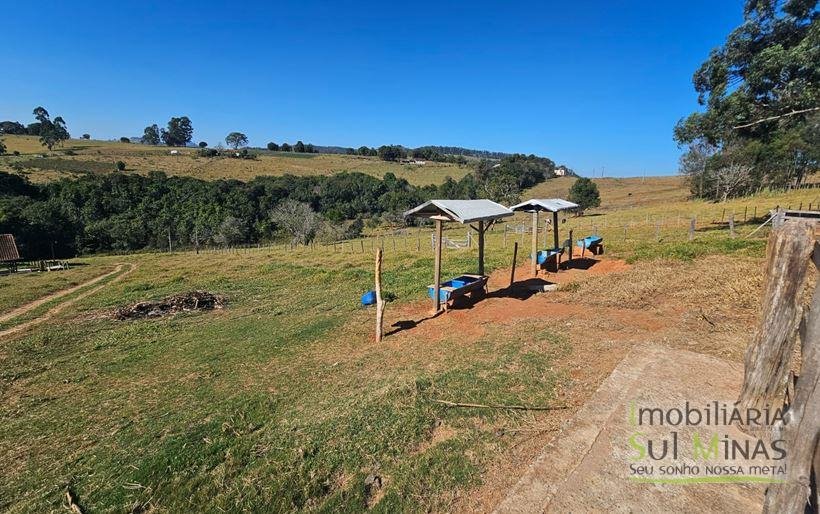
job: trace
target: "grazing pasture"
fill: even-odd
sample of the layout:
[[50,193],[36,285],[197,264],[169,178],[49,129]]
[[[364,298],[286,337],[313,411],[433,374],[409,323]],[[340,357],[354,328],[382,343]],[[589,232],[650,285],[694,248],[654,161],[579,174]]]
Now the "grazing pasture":
[[179,154],[171,155],[172,148],[165,146],[154,146],[105,141],[72,139],[49,153],[34,136],[3,136],[8,152],[20,151],[20,156],[9,155],[0,157],[0,170],[24,172],[33,182],[45,182],[86,172],[99,173],[115,172],[117,160],[126,162],[125,172],[146,173],[159,169],[170,175],[190,176],[206,180],[235,179],[246,181],[260,175],[326,175],[346,171],[357,171],[380,178],[387,172],[391,172],[415,185],[439,184],[448,176],[458,180],[469,172],[469,167],[446,163],[428,162],[424,165],[406,164],[383,161],[376,157],[329,154],[313,154],[259,151],[259,158],[251,160],[223,157],[211,158],[199,157],[197,148],[174,148]]
[[[470,511],[491,509],[568,416],[591,394],[633,344],[651,341],[739,361],[757,315],[766,228],[750,239],[741,238],[762,220],[742,222],[741,213],[757,206],[759,219],[767,207],[814,201],[814,190],[762,195],[720,204],[685,201],[685,190],[667,191],[671,179],[647,179],[633,196],[616,192],[633,186],[602,183],[602,209],[561,222],[561,239],[571,227],[578,238],[593,230],[605,236],[606,252],[600,262],[545,277],[560,284],[559,291],[520,298],[506,295],[514,244],[519,242],[517,280],[526,279],[530,235],[513,231],[530,220],[522,214],[488,232],[486,263],[492,274],[489,298],[431,319],[426,293],[433,267],[429,228],[380,233],[365,240],[290,249],[286,246],[188,252],[83,257],[67,272],[0,277],[0,316],[37,298],[114,270],[118,263],[133,263],[133,272],[109,278],[96,293],[81,297],[83,289],[56,301],[77,300],[46,321],[4,337],[0,343],[0,470],[0,509],[12,512],[60,510],[67,491],[84,511],[288,511],[296,509],[327,511]],[[204,290],[227,296],[225,309],[119,322],[110,315],[116,308],[194,290]],[[373,246],[384,246],[384,288],[393,301],[387,305],[384,343],[375,345],[373,311],[360,308],[359,295],[372,287]],[[476,245],[444,251],[443,277],[475,270]],[[0,332],[41,315],[51,304],[0,324]],[[724,208],[738,220],[735,239],[720,220]],[[447,237],[464,238],[467,227],[448,223]],[[454,407],[442,402],[526,408]],[[693,241],[689,241],[688,218],[699,219]],[[628,199],[642,194],[656,199],[627,206]]]

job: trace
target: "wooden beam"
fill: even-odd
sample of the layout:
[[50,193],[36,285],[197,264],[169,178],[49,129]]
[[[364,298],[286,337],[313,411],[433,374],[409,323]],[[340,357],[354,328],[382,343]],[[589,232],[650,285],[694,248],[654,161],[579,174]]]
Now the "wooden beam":
[[434,313],[439,313],[441,306],[440,299],[441,265],[442,241],[442,219],[435,219],[436,227],[435,226],[436,233],[435,263],[434,266]]
[[484,236],[485,234],[484,221],[479,221],[478,230],[478,274],[482,276],[484,275]]
[[511,288],[514,283],[515,279],[515,271],[517,258],[518,242],[514,242],[514,249],[511,270],[510,286]]
[[553,220],[554,240],[554,248],[559,248],[558,217],[558,212],[556,211],[557,212],[553,212]]
[[538,221],[538,211],[534,210],[532,213],[532,245],[531,262],[531,272],[533,277],[537,276],[537,243]]

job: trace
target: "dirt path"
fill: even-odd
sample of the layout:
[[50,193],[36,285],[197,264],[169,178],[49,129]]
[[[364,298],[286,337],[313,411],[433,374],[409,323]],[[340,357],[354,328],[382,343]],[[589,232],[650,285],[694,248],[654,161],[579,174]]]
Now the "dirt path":
[[[95,293],[110,284],[118,281],[137,268],[133,263],[119,263],[113,271],[106,273],[76,286],[53,293],[28,303],[0,316],[0,323],[10,320],[31,311],[48,302],[65,296],[103,280],[114,275],[119,274],[115,279],[108,283],[97,286],[81,294],[74,298],[61,303],[50,309],[41,316],[4,330],[0,331],[0,337],[7,336],[24,330],[50,318],[77,302]],[[126,265],[130,268],[122,272]]]

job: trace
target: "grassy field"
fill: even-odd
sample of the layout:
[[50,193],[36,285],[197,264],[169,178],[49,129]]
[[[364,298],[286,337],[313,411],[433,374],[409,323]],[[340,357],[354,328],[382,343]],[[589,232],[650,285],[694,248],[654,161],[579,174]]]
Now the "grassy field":
[[2,136],[9,153],[20,152],[19,156],[9,155],[0,158],[0,170],[25,173],[33,182],[44,182],[85,173],[107,173],[115,171],[115,162],[122,159],[126,164],[126,172],[145,174],[154,170],[161,170],[171,175],[190,176],[208,180],[231,178],[246,181],[261,175],[325,175],[346,171],[356,171],[381,178],[387,171],[416,185],[439,184],[448,176],[458,180],[469,172],[469,167],[451,164],[429,162],[424,165],[407,165],[383,161],[376,157],[321,154],[302,154],[282,152],[264,152],[255,160],[198,157],[196,149],[186,148],[176,149],[180,155],[171,155],[168,147],[91,140],[73,139],[49,153],[34,136]]
[[[586,216],[565,218],[560,234],[598,232],[606,237],[607,257],[620,272],[566,272],[559,292],[525,299],[491,297],[473,307],[428,320],[425,296],[433,265],[428,228],[317,248],[274,247],[234,251],[87,257],[67,272],[0,278],[0,312],[113,269],[118,262],[134,263],[137,269],[37,326],[3,338],[0,348],[0,510],[12,512],[61,511],[67,490],[87,512],[286,511],[357,512],[369,507],[378,512],[489,510],[563,421],[592,392],[633,343],[652,341],[740,361],[757,313],[766,229],[749,239],[730,237],[724,220],[734,213],[739,235],[748,233],[759,223],[749,218],[773,206],[816,202],[814,190],[762,195],[721,204],[687,201],[685,191],[665,179],[601,180],[603,206]],[[116,321],[110,315],[113,308],[200,288],[228,296],[226,309],[133,321]],[[487,267],[506,280],[515,242],[519,242],[519,275],[526,269],[531,235],[513,232],[516,225],[528,226],[529,216],[520,215],[488,233]],[[371,287],[374,244],[385,246],[385,289],[397,299],[388,305],[386,327],[391,333],[380,346],[373,342],[373,313],[358,306],[359,295]],[[475,271],[476,248],[444,251],[443,275]],[[558,407],[557,411],[449,408],[438,401]],[[537,191],[537,196],[557,196],[569,180],[555,181]],[[41,315],[49,306],[0,325],[1,330]],[[449,223],[447,237],[463,239],[467,228]],[[698,218],[694,242],[688,240],[689,217]]]

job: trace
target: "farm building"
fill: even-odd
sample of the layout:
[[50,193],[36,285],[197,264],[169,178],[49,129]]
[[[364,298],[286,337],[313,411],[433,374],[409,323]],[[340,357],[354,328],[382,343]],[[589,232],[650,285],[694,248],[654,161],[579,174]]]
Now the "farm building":
[[12,234],[0,234],[0,268],[14,269],[16,265],[16,262],[20,260],[20,256],[14,238]]

